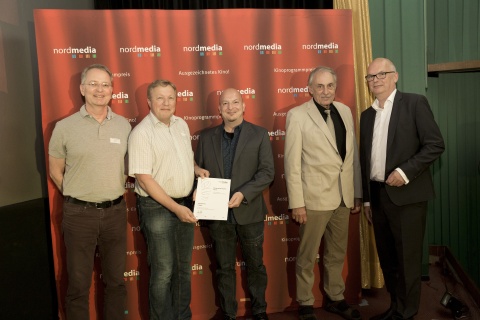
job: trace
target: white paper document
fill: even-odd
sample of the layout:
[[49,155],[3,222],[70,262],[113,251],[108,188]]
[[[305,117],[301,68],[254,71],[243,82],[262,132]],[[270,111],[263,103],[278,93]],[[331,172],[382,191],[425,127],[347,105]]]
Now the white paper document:
[[228,212],[228,204],[230,196],[230,187],[231,181],[230,179],[208,178],[198,178],[195,203],[193,212],[196,218],[200,220],[227,220]]

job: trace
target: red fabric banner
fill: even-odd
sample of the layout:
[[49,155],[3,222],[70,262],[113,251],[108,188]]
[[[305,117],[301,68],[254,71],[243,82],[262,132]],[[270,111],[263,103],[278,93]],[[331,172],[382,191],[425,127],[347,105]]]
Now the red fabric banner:
[[[351,10],[222,9],[218,10],[118,10],[95,11],[77,10],[35,10],[35,28],[37,45],[45,152],[48,162],[48,143],[56,122],[77,111],[83,103],[79,88],[81,70],[93,63],[105,64],[114,74],[114,89],[111,105],[113,111],[126,117],[134,127],[149,112],[146,95],[147,85],[157,78],[169,79],[177,85],[178,93],[176,115],[183,118],[189,125],[194,150],[200,130],[222,123],[218,110],[218,96],[224,88],[234,87],[240,90],[246,103],[245,120],[266,127],[270,134],[275,160],[275,181],[264,194],[270,212],[265,218],[265,263],[269,280],[267,290],[268,313],[297,308],[295,297],[295,257],[299,240],[298,225],[291,220],[284,178],[283,159],[286,112],[311,98],[307,88],[307,78],[310,71],[318,65],[330,66],[337,72],[338,82],[336,100],[350,106],[355,115],[354,79]],[[125,319],[148,319],[148,285],[149,273],[146,258],[146,248],[136,212],[132,180],[127,180],[126,187],[128,214],[128,238],[125,277],[128,295]],[[194,319],[209,319],[217,312],[218,304],[212,272],[215,268],[214,252],[207,228],[200,222],[196,226],[192,265],[192,310]],[[65,249],[61,231],[62,209],[62,197],[50,179],[48,183],[51,215],[51,230],[60,319],[65,319],[64,309],[67,280],[65,261]],[[345,297],[349,303],[358,303],[361,294],[358,216],[351,216],[349,245],[344,270],[346,285]],[[249,303],[244,262],[238,249],[237,260],[237,298],[239,302],[238,315],[249,315]],[[92,275],[91,300],[91,319],[101,319],[103,287],[99,262],[97,257],[96,266]],[[322,271],[320,251],[314,291],[316,298],[315,308],[323,305],[320,276]]]

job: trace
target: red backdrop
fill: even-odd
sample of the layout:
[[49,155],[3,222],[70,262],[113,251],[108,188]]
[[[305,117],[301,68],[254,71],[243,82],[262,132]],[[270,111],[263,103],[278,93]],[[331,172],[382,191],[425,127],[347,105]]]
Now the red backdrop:
[[[246,104],[245,120],[267,127],[270,134],[275,160],[275,181],[264,194],[270,212],[265,218],[265,262],[269,279],[267,291],[268,313],[295,308],[295,257],[299,240],[298,225],[291,221],[284,178],[283,161],[286,111],[310,99],[306,85],[309,72],[318,65],[326,65],[336,70],[339,82],[336,99],[350,106],[355,114],[351,10],[282,10],[226,9],[221,10],[129,10],[99,11],[35,10],[35,28],[37,45],[45,152],[48,162],[48,144],[54,126],[57,121],[77,111],[83,103],[79,90],[80,72],[91,63],[100,63],[108,66],[114,74],[114,93],[111,103],[113,111],[124,116],[135,126],[149,112],[146,96],[146,89],[149,83],[158,78],[170,79],[178,86],[177,115],[185,119],[191,129],[193,149],[202,129],[222,123],[217,109],[219,92],[229,86],[241,90]],[[148,283],[149,273],[146,261],[146,246],[139,226],[133,189],[133,180],[126,182],[128,213],[128,248],[126,253],[127,265],[125,276],[128,293],[126,319],[148,319]],[[215,268],[212,243],[207,230],[200,221],[195,231],[192,265],[192,310],[194,319],[209,319],[217,312],[218,304],[212,272]],[[49,195],[51,215],[51,229],[60,318],[64,320],[64,299],[67,282],[64,245],[60,226],[62,217],[62,197],[49,180]],[[344,271],[347,289],[345,295],[349,303],[358,303],[361,291],[358,216],[351,216],[349,246]],[[102,293],[101,270],[97,259],[92,277],[91,298],[91,319],[101,318]],[[244,263],[238,250],[237,261],[237,298],[239,302],[239,315],[248,315],[249,298],[245,285]],[[316,307],[322,306],[321,259],[315,283]]]

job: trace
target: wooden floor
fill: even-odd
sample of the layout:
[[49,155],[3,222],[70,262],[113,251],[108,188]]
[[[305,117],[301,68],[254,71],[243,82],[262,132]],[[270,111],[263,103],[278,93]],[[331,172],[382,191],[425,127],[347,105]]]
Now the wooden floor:
[[[48,204],[46,199],[38,199],[27,202],[0,208],[0,216],[2,220],[0,227],[0,320],[48,320],[57,319],[57,303],[53,267],[51,263],[53,259],[50,238]],[[420,312],[414,319],[419,320],[440,320],[455,319],[450,311],[441,305],[440,301],[447,290],[469,307],[470,315],[461,319],[480,320],[480,310],[459,280],[455,273],[439,264],[438,257],[430,256],[429,281],[423,281]],[[357,307],[364,320],[389,308],[389,295],[383,287],[382,289],[363,290],[363,302]],[[299,318],[294,310],[289,312],[270,314],[269,320],[291,320]],[[319,308],[314,311],[319,319],[336,320],[342,318]],[[239,317],[236,319],[247,320],[252,317]]]
[[[440,302],[443,296],[447,290],[452,293],[454,297],[463,302],[469,309],[469,315],[458,319],[463,319],[480,320],[480,310],[478,306],[465,289],[455,278],[452,273],[445,269],[435,261],[438,260],[433,256],[432,262],[429,268],[429,275],[430,279],[427,281],[422,281],[422,287],[421,304],[419,312],[414,320],[442,320],[455,319],[451,311],[443,306]],[[375,289],[363,290],[363,300],[360,305],[355,306],[360,312],[363,319],[367,319],[388,309],[390,303],[390,299],[388,293],[385,288],[380,289]],[[297,312],[288,312],[269,314],[269,320],[291,320],[298,319]],[[334,314],[327,312],[322,308],[319,308],[314,310],[318,319],[333,320],[342,318]],[[247,320],[252,319],[252,317],[237,317],[237,319]],[[476,303],[480,304],[480,301]]]

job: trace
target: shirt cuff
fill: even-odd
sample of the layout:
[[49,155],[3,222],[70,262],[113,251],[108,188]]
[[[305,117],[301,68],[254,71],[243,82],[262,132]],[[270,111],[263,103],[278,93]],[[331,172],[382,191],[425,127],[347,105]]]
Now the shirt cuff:
[[405,184],[406,186],[409,182],[409,180],[405,174],[402,169],[398,168],[394,169],[401,175],[405,182]]

